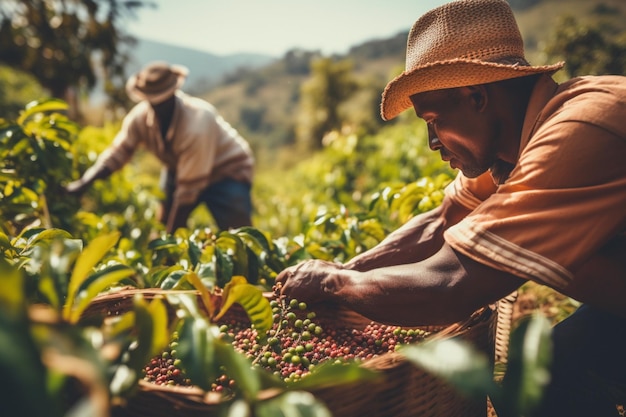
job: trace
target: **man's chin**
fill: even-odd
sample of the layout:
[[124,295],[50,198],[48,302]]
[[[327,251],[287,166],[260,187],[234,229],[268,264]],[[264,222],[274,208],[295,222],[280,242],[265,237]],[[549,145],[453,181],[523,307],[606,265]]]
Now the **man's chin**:
[[486,169],[467,169],[463,167],[459,168],[459,169],[463,174],[465,177],[470,178],[475,178],[483,174],[488,170]]

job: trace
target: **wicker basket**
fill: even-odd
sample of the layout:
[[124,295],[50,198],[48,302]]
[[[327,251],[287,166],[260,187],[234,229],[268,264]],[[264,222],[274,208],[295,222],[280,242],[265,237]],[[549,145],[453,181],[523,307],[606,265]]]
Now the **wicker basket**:
[[[371,381],[364,381],[339,387],[320,387],[310,391],[318,400],[325,403],[335,417],[359,417],[363,416],[380,417],[450,417],[485,417],[488,413],[487,400],[477,403],[464,398],[442,380],[414,366],[398,353],[388,353],[363,361],[362,366],[381,373],[381,378]],[[196,387],[160,386],[140,380],[137,393],[124,404],[114,408],[113,417],[204,417],[216,415],[221,396],[215,393],[207,393]],[[458,337],[470,343],[493,359],[497,354],[495,350],[495,336],[500,325],[498,318],[499,306],[495,305],[479,310],[466,320],[447,327],[420,327],[431,333],[431,338],[443,338]],[[133,296],[139,292],[148,300],[169,292],[153,289],[144,290],[129,289],[97,297],[86,312],[86,316],[102,316],[119,314],[131,308]],[[316,307],[317,319],[338,327],[361,328],[372,321],[351,311],[345,310],[320,311]],[[241,314],[234,308],[233,314]],[[273,395],[270,391],[262,395]]]
[[512,324],[514,306],[518,295],[517,291],[516,291],[498,301],[497,306],[498,316],[495,337],[495,363],[507,364],[510,333]]

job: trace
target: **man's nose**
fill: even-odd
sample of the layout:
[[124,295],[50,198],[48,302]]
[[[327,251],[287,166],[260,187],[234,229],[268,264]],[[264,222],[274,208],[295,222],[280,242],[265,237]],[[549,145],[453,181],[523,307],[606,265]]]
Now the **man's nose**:
[[438,137],[433,134],[429,134],[428,142],[431,150],[436,151],[443,147]]

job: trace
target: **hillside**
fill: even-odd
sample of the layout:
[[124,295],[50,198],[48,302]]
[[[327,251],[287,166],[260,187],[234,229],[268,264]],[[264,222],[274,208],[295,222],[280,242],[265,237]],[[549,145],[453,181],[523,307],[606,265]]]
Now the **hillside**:
[[[190,72],[184,89],[191,94],[200,95],[219,85],[225,76],[243,68],[248,69],[262,68],[276,59],[267,55],[246,53],[227,55],[219,55],[193,49],[163,43],[145,39],[136,39],[136,43],[122,50],[131,57],[124,70],[130,75],[134,73],[150,62],[162,60],[186,66]],[[90,121],[95,124],[101,123],[102,112],[101,105],[106,99],[103,87],[103,80],[99,80],[94,90],[90,92],[89,102],[92,107]]]
[[[274,163],[274,152],[283,145],[293,143],[295,139],[295,127],[298,115],[298,106],[302,83],[309,78],[311,61],[322,57],[317,51],[292,50],[279,60],[264,67],[249,71],[241,71],[226,78],[222,84],[213,88],[203,96],[217,107],[224,117],[246,136],[259,155],[264,152],[270,153],[270,163]],[[344,55],[337,55],[330,57],[335,60],[346,60],[352,63],[353,75],[359,86],[359,91],[345,107],[358,109],[374,118],[378,112],[379,95],[390,77],[402,70],[406,43],[406,33],[400,33],[391,39],[372,40],[353,47]],[[369,108],[364,111],[364,106]]]
[[[185,91],[202,97],[213,103],[227,120],[250,141],[261,164],[275,164],[279,153],[294,142],[302,84],[310,77],[310,63],[319,58],[351,61],[353,76],[358,85],[358,93],[344,105],[343,112],[354,118],[354,123],[382,124],[378,112],[380,94],[388,81],[403,70],[408,29],[388,39],[375,39],[353,46],[346,54],[323,58],[319,52],[296,49],[289,51],[279,59],[259,54],[239,54],[224,56],[141,39],[131,52],[133,59],[126,70],[129,74],[150,61],[162,59],[190,67],[190,76],[184,87]],[[534,64],[545,64],[548,60],[543,52],[546,42],[550,40],[559,21],[564,15],[572,15],[582,24],[600,24],[616,36],[626,33],[626,3],[622,0],[510,0],[524,39],[529,61]]]
[[[293,142],[301,84],[309,77],[307,63],[320,56],[315,52],[307,51],[290,51],[283,58],[264,67],[251,71],[241,71],[228,77],[218,85],[202,96],[215,104],[225,117],[248,138],[259,153],[269,153],[270,162],[275,163],[275,149]],[[511,0],[525,43],[528,59],[534,64],[546,64],[546,58],[541,51],[561,17],[570,14],[581,23],[594,24],[602,23],[606,28],[612,28],[615,35],[626,32],[626,3],[621,0]],[[355,46],[345,55],[332,57],[337,60],[346,59],[353,63],[354,75],[363,90],[370,94],[374,91],[378,98],[387,81],[402,71],[404,63],[405,48],[408,29],[389,39],[374,40]],[[378,100],[360,101],[355,97],[356,103],[351,107],[372,106],[369,113],[375,117]]]
[[247,53],[227,55],[217,55],[189,48],[185,48],[144,39],[139,39],[136,45],[132,48],[131,59],[127,67],[127,73],[133,73],[151,61],[164,60],[189,67],[190,71],[187,83],[187,89],[202,92],[220,82],[222,77],[241,68],[258,68],[269,64],[275,59],[269,55]]

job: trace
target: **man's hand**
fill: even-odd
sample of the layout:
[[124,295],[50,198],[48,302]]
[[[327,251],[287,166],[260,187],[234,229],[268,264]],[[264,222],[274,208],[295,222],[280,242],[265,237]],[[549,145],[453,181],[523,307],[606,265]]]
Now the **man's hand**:
[[282,271],[276,278],[276,283],[277,287],[280,291],[281,295],[310,303],[325,301],[331,298],[332,294],[325,292],[323,283],[324,279],[342,269],[343,265],[321,260],[309,260],[288,268]]
[[104,166],[99,167],[94,165],[85,172],[83,176],[79,179],[71,182],[64,188],[66,192],[71,195],[79,195],[85,192],[85,191],[95,180],[106,178],[111,175],[112,171],[108,167]]
[[84,192],[87,187],[87,185],[84,180],[81,179],[70,182],[68,185],[65,186],[65,190],[68,194],[73,195],[80,195]]

